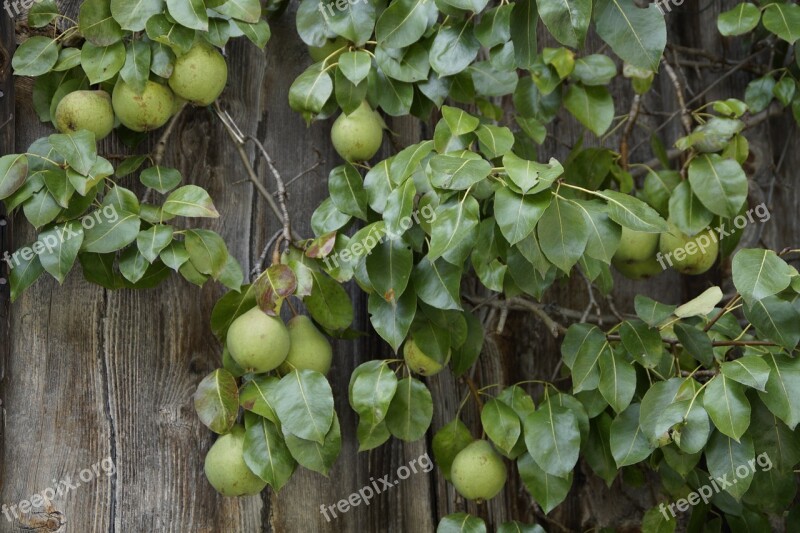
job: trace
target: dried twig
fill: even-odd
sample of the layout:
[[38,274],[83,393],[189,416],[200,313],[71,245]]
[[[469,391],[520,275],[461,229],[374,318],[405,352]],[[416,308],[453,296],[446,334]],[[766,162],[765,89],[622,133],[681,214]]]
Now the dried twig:
[[262,252],[251,270],[251,279],[258,277],[263,271],[263,267],[270,250],[277,239],[283,235],[283,228],[274,234],[269,240],[265,246]]
[[[162,133],[162,134],[156,144],[151,157],[153,166],[159,166],[164,158],[168,141],[173,132],[178,121],[186,105],[185,103],[173,116]],[[142,203],[147,203],[149,200],[152,193],[152,189],[148,188],[142,198]]]
[[288,243],[292,240],[290,219],[286,203],[287,197],[285,185],[279,172],[275,166],[271,157],[261,142],[250,134],[248,137],[259,149],[275,179],[277,184],[277,195],[282,215],[283,233],[284,240]]
[[633,99],[625,127],[621,136],[620,144],[621,164],[622,168],[626,170],[628,169],[629,156],[629,149],[628,140],[637,120],[640,111],[641,103],[641,95],[636,94]]
[[682,123],[687,134],[691,133],[692,127],[692,121],[685,101],[684,92],[677,75],[668,61],[664,58],[662,61],[664,68],[673,85],[679,105]]

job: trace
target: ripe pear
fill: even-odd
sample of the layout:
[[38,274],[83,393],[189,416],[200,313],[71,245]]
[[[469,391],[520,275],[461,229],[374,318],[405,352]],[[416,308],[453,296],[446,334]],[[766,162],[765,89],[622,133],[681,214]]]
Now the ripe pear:
[[648,233],[629,229],[623,226],[619,246],[614,254],[613,259],[618,262],[628,262],[643,261],[653,257],[656,253],[659,242],[659,233]]
[[115,117],[110,95],[104,91],[79,90],[69,93],[61,100],[56,108],[54,122],[57,129],[63,133],[71,133],[82,129],[92,131],[95,135],[95,139],[98,141],[108,136],[114,126]]
[[141,132],[153,130],[162,126],[171,118],[174,105],[173,93],[169,88],[152,81],[147,81],[143,92],[139,94],[120,78],[113,89],[112,102],[114,111],[122,124],[132,131]]
[[237,424],[229,433],[218,438],[209,451],[205,459],[204,468],[205,474],[210,484],[223,496],[233,497],[258,494],[266,487],[267,483],[258,477],[249,469],[244,460],[243,455],[245,432],[245,428]]
[[382,143],[383,133],[383,121],[379,114],[372,109],[367,102],[363,101],[359,107],[349,115],[342,113],[334,122],[331,132],[331,137],[334,147],[341,157],[347,161],[365,161],[371,159],[379,149]]
[[169,84],[175,94],[196,105],[207,106],[214,102],[222,92],[227,82],[228,72],[227,64],[225,59],[216,48],[204,43],[196,43],[187,53],[177,58],[172,74],[169,79]]
[[[345,51],[344,47],[347,45],[347,40],[340,36],[333,39],[326,40],[326,43],[319,47],[312,46],[308,46],[309,54],[315,63],[322,61],[331,56],[327,63],[331,63],[335,62],[339,55]],[[335,52],[339,52],[335,55],[331,55]]]
[[478,440],[469,444],[455,456],[451,469],[451,480],[457,491],[464,497],[470,500],[488,500],[494,497],[502,490],[507,478],[507,471],[502,459],[495,451],[490,443],[485,440]]
[[642,280],[654,277],[663,272],[664,268],[659,263],[656,257],[652,256],[642,261],[617,261],[612,258],[612,263],[621,274],[627,278],[634,280]]
[[675,225],[670,223],[669,231],[661,234],[659,249],[665,264],[670,265],[676,270],[682,273],[692,275],[699,275],[709,270],[715,262],[719,251],[719,246],[712,229],[705,230],[692,237],[680,231]]
[[451,354],[449,349],[444,363],[440,363],[423,352],[412,338],[411,340],[407,341],[404,347],[404,359],[408,367],[415,373],[425,376],[431,376],[437,374],[442,371],[449,361]]
[[301,370],[305,369],[312,370],[325,374],[330,370],[332,359],[332,348],[326,337],[316,328],[310,318],[304,315],[298,315],[289,320],[288,328],[291,344],[286,360],[281,364],[279,370],[282,374],[286,374],[295,369]]
[[280,317],[269,316],[256,306],[234,320],[229,329],[227,335],[226,343],[232,357],[245,370],[261,373],[271,371],[282,364],[288,355],[290,348],[290,334]]

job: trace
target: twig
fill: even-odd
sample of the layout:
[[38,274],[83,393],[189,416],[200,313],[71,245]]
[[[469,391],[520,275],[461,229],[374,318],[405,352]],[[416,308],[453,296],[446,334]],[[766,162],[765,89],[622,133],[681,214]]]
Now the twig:
[[691,133],[692,127],[692,120],[687,108],[682,87],[678,78],[677,75],[665,57],[662,61],[664,68],[673,85],[679,105],[681,114],[682,123],[687,134]]
[[[184,104],[172,117],[156,144],[151,157],[153,166],[160,166],[166,151],[167,142],[172,134],[186,104]],[[147,203],[149,200],[153,189],[148,188],[145,192],[142,198],[142,203]]]
[[593,287],[591,280],[581,271],[579,271],[581,276],[584,280],[586,284],[589,298],[589,301],[586,308],[585,308],[580,320],[581,323],[586,322],[590,313],[593,308],[597,311],[597,315],[600,316],[601,314],[601,309],[599,305],[594,296]]
[[621,165],[624,170],[628,170],[629,154],[629,149],[628,140],[637,120],[640,111],[641,103],[641,95],[637,94],[633,98],[626,125],[621,136],[620,145]]
[[279,172],[275,166],[271,157],[261,142],[250,134],[248,137],[259,149],[275,179],[277,184],[277,194],[280,207],[282,213],[283,233],[284,240],[288,243],[292,240],[290,219],[286,203],[287,195],[284,182]]
[[311,172],[323,164],[324,162],[320,153],[315,147],[314,150],[318,159],[316,163],[310,167],[302,171],[295,176],[289,180],[285,184],[286,188],[290,187],[294,182]]
[[[283,220],[283,214],[275,200],[259,179],[251,163],[244,146],[247,139],[227,112],[223,112],[218,103],[215,103],[214,110],[234,143],[250,180],[267,203],[279,220]],[[291,240],[299,240],[299,237],[291,230]]]
[[479,412],[481,412],[483,408],[483,403],[481,399],[478,391],[472,378],[468,376],[465,376],[464,379],[468,386],[473,397],[478,405]]
[[254,265],[251,271],[251,279],[256,277],[262,273],[264,264],[267,256],[270,250],[277,239],[284,233],[282,229],[274,233],[265,246],[261,254]]
[[[711,345],[715,347],[734,346],[779,346],[779,345],[770,341],[763,341],[757,340],[749,341],[727,340],[725,341],[712,341]],[[684,346],[678,339],[662,338],[662,342],[668,344],[678,346]],[[621,339],[620,335],[616,334],[611,334],[606,336],[608,341],[620,341]]]
[[14,117],[14,115],[12,114],[10,114],[7,120],[1,124],[0,125],[0,130],[4,129],[7,126],[13,121]]

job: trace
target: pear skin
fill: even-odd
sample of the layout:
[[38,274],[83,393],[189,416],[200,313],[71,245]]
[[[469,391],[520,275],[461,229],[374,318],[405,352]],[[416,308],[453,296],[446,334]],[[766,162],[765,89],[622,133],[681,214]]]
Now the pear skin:
[[670,223],[669,231],[662,233],[660,238],[659,249],[663,263],[684,274],[693,275],[698,275],[706,272],[713,266],[719,253],[719,245],[712,229],[705,230],[691,237],[679,230],[674,224]]
[[268,372],[275,369],[283,363],[289,352],[291,342],[288,330],[280,318],[267,315],[256,306],[233,321],[227,333],[226,344],[232,358],[245,370],[259,373]]
[[490,443],[485,440],[478,440],[469,444],[455,456],[451,468],[451,480],[457,491],[465,498],[471,500],[488,500],[496,496],[504,487],[507,477],[507,471],[502,459],[495,451]]
[[449,349],[444,363],[440,363],[423,352],[412,339],[407,341],[404,347],[404,359],[408,367],[415,373],[425,376],[431,376],[437,374],[442,371],[449,361],[451,354]]
[[110,95],[104,91],[97,91],[82,90],[69,93],[61,100],[56,108],[54,122],[57,129],[63,133],[72,133],[83,129],[93,132],[97,141],[107,137],[114,127],[115,117]]
[[122,124],[132,131],[139,132],[150,131],[160,128],[171,118],[174,107],[173,93],[169,88],[152,81],[147,81],[143,92],[139,94],[120,78],[115,86],[112,95],[112,103],[114,111]]
[[203,43],[197,43],[185,54],[176,59],[173,72],[169,79],[170,87],[176,95],[196,105],[203,106],[209,105],[215,101],[225,88],[228,77],[228,70],[226,60],[215,47]]
[[279,369],[281,374],[287,374],[295,369],[301,370],[306,369],[316,371],[324,375],[330,370],[332,359],[332,347],[328,340],[314,325],[310,318],[304,315],[298,315],[289,320],[288,327],[291,344],[287,358],[281,365]]
[[628,262],[643,261],[654,256],[658,248],[660,234],[656,233],[650,233],[632,230],[623,226],[621,234],[619,246],[614,254],[613,259],[618,262]]
[[335,120],[331,130],[331,139],[334,147],[341,157],[347,161],[365,161],[371,159],[381,147],[383,135],[383,121],[379,114],[372,109],[367,102],[363,101],[359,107],[349,115],[343,113]]

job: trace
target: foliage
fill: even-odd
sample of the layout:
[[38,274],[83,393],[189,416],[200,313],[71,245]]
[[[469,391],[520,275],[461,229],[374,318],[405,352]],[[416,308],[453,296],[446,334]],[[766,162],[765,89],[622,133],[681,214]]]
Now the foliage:
[[[784,257],[799,250],[736,249],[742,232],[734,231],[720,243],[720,258],[730,261],[735,295],[725,303],[717,286],[678,307],[637,295],[634,314],[605,329],[583,320],[563,329],[561,378],[572,380],[570,390],[540,379],[476,387],[466,375],[480,355],[486,332],[474,309],[479,305],[538,307],[549,288],[578,274],[606,295],[613,290],[611,266],[624,232],[701,234],[708,227],[723,229],[748,212],[747,129],[786,107],[800,123],[800,93],[797,89],[800,7],[790,2],[742,3],[718,17],[718,31],[725,36],[749,35],[755,46],[775,47],[796,60],[752,79],[742,98],[714,101],[690,111],[681,99],[686,132],[668,152],[655,135],[651,144],[658,163],[631,164],[628,142],[639,108],[621,117],[608,85],[624,86],[639,99],[670,64],[665,58],[666,24],[656,5],[639,9],[632,0],[501,0],[497,6],[480,0],[366,0],[335,10],[319,0],[301,0],[296,17],[297,34],[311,48],[331,47],[325,58],[310,65],[291,85],[288,104],[310,123],[368,104],[390,116],[414,115],[427,122],[434,113],[433,135],[376,163],[349,162],[330,170],[329,195],[312,216],[312,239],[279,239],[273,264],[250,283],[221,297],[212,314],[212,330],[224,344],[231,321],[255,306],[277,315],[283,301],[302,300],[311,317],[330,335],[352,338],[353,305],[341,284],[353,281],[367,294],[371,325],[396,353],[411,339],[427,357],[463,376],[480,411],[481,430],[503,456],[515,463],[523,484],[545,514],[567,498],[579,459],[608,484],[644,465],[660,474],[662,500],[674,501],[714,478],[736,478],[709,502],[732,528],[761,528],[791,505],[796,490],[793,469],[800,461],[797,346],[800,341],[800,276]],[[175,231],[162,223],[172,216],[216,216],[211,199],[197,186],[181,187],[178,171],[155,165],[141,173],[142,184],[168,196],[161,206],[142,205],[131,192],[109,181],[114,169],[95,153],[94,140],[79,132],[39,140],[27,152],[0,158],[0,196],[12,209],[20,206],[41,236],[73,228],[97,195],[98,206],[115,205],[126,214],[124,232],[91,236],[52,257],[37,256],[12,274],[16,295],[46,269],[60,280],[78,256],[87,278],[110,288],[146,282],[150,269],[172,267],[192,281],[215,277],[235,289],[243,281],[218,236],[201,229]],[[242,33],[262,47],[269,32],[249,2],[229,1],[202,14],[201,1],[143,2],[142,9],[115,13],[116,2],[85,1],[78,26],[55,39],[33,36],[20,47],[13,63],[18,74],[35,76],[39,118],[49,120],[55,99],[69,91],[121,77],[168,77],[169,50],[186,50],[196,34],[217,46]],[[216,433],[227,433],[243,411],[246,428],[245,460],[253,472],[279,491],[299,465],[326,475],[340,452],[342,436],[329,382],[316,371],[252,374],[227,361],[198,387],[196,403],[201,420]],[[429,432],[434,406],[427,384],[410,373],[401,358],[364,362],[351,375],[347,397],[358,417],[359,450],[373,450],[393,437],[414,442]],[[599,140],[588,147],[578,138],[564,162],[538,155],[554,119],[567,113]],[[453,419],[433,435],[436,463],[448,480],[453,458],[475,438],[460,416],[468,395]],[[439,531],[486,531],[482,519],[459,513],[442,518]],[[676,521],[662,516],[655,501],[642,520],[645,530],[675,530]],[[587,34],[594,31],[615,55],[584,50]],[[738,467],[752,464],[764,452],[774,467],[740,476]],[[537,35],[540,20],[561,48],[539,47]],[[87,39],[80,53],[59,43],[79,31]],[[515,522],[501,525],[499,531],[541,531],[541,526]],[[149,43],[150,69],[139,68],[135,50]],[[116,171],[118,178],[135,171],[144,158],[126,160]],[[691,519],[705,521],[709,506],[694,508]],[[605,145],[623,127],[618,151]],[[32,24],[52,22],[40,11],[32,14]],[[544,388],[540,399],[526,391],[531,383]]]

